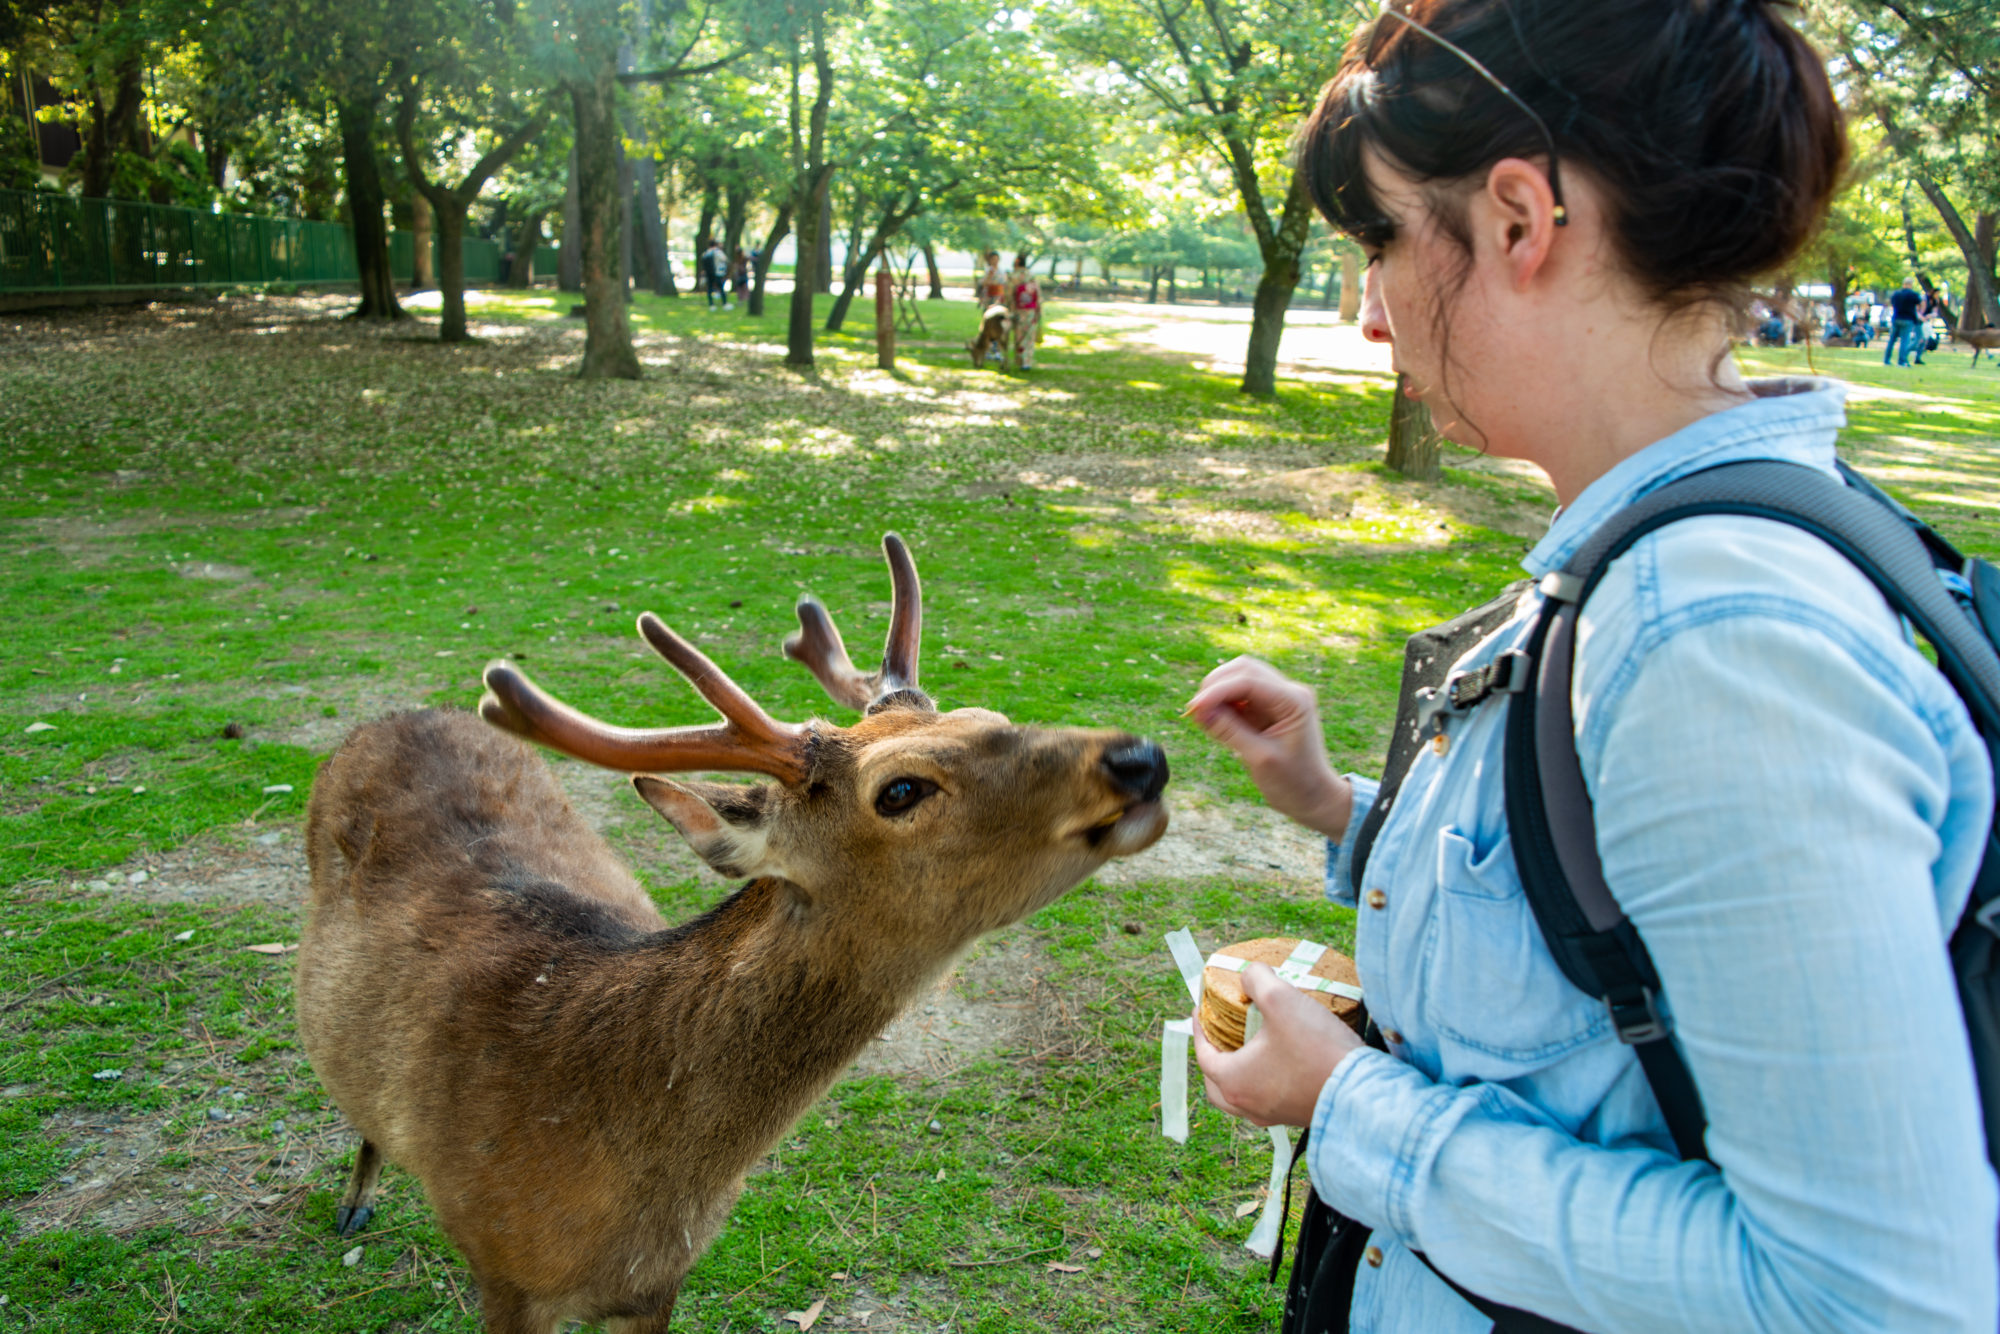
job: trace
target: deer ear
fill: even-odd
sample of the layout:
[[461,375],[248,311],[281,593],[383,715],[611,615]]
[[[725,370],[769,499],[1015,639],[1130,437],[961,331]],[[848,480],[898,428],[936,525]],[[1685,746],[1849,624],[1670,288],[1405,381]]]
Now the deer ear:
[[694,850],[716,873],[731,879],[784,874],[770,853],[768,834],[770,784],[747,785],[673,781],[639,773],[631,778],[637,793],[671,823]]

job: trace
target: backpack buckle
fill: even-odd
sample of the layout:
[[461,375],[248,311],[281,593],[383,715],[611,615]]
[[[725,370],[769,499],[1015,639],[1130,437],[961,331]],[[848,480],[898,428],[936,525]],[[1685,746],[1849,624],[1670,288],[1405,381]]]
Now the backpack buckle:
[[1605,996],[1604,1000],[1620,1041],[1631,1046],[1656,1041],[1669,1035],[1672,1030],[1671,1022],[1659,1011],[1656,995],[1652,988],[1641,985],[1635,991]]
[[2000,937],[2000,896],[1997,896],[1973,910],[1973,919],[1990,933]]

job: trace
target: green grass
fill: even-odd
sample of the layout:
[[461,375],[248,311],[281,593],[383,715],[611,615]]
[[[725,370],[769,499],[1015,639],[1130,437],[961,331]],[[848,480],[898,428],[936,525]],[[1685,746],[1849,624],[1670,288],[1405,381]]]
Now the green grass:
[[[993,706],[1022,721],[1123,726],[1163,741],[1183,802],[1249,799],[1248,783],[1178,713],[1199,678],[1224,656],[1255,651],[1320,688],[1328,742],[1343,767],[1379,764],[1405,637],[1512,579],[1546,491],[1459,450],[1441,487],[1411,485],[1377,464],[1388,381],[1365,373],[1286,383],[1273,403],[1244,400],[1230,375],[1055,321],[1032,379],[966,366],[972,306],[923,303],[933,336],[902,339],[898,371],[875,372],[869,329],[824,338],[817,372],[781,370],[782,306],[760,321],[642,296],[634,306],[647,381],[579,385],[567,296],[488,296],[473,311],[485,341],[456,349],[334,322],[330,303],[240,300],[211,309],[18,317],[0,365],[0,571],[11,617],[0,690],[0,1330],[473,1330],[469,1282],[408,1179],[395,1173],[355,1265],[330,1228],[350,1146],[294,1041],[287,962],[243,947],[297,938],[293,908],[145,904],[86,883],[191,844],[227,862],[263,838],[295,839],[314,765],[348,725],[393,707],[475,701],[483,662],[508,655],[577,706],[631,724],[701,722],[707,708],[632,635],[634,613],[658,610],[780,716],[841,715],[777,649],[800,591],[821,595],[860,656],[885,628],[887,583],[876,544],[885,528],[909,538],[925,578],[924,683],[943,703]],[[1008,1042],[950,1071],[845,1080],[775,1153],[683,1293],[681,1328],[766,1330],[821,1297],[832,1316],[876,1308],[873,1329],[1268,1330],[1278,1310],[1234,1209],[1263,1183],[1265,1138],[1201,1109],[1184,1149],[1156,1135],[1157,1025],[1185,1005],[1159,936],[1190,922],[1207,938],[1293,933],[1345,944],[1351,923],[1307,893],[1216,880],[1085,886],[1019,929],[1065,1019],[1046,1042]],[[1883,370],[1867,353],[1815,351],[1812,362],[1857,384],[1850,452],[1974,551],[1999,553],[2000,374],[1950,353],[1920,371]],[[68,1190],[135,1162],[167,1222],[65,1223]],[[649,876],[670,917],[706,907],[714,885]],[[613,840],[642,854],[662,837],[636,806]],[[1802,352],[1746,354],[1759,374],[1804,370]],[[1331,467],[1332,489],[1267,476]]]

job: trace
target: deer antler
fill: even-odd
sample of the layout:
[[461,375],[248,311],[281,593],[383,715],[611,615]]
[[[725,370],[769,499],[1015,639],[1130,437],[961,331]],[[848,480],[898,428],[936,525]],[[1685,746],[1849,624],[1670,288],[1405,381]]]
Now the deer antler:
[[885,534],[882,545],[892,578],[892,611],[881,670],[864,675],[853,666],[838,631],[822,603],[810,594],[801,597],[796,609],[802,629],[785,640],[783,652],[808,668],[837,702],[863,712],[875,701],[894,691],[917,688],[922,613],[920,584],[910,552],[898,534]]
[[503,661],[488,666],[483,677],[487,690],[479,705],[480,716],[495,726],[590,763],[625,772],[666,772],[705,770],[764,773],[792,785],[805,780],[807,768],[804,727],[773,719],[713,662],[649,612],[638,617],[638,632],[726,719],[723,725],[634,730],[605,724],[553,698],[530,681],[519,669]]

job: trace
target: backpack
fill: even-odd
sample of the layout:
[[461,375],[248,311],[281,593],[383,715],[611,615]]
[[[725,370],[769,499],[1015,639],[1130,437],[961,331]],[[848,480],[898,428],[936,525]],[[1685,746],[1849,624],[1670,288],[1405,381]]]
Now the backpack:
[[[1603,880],[1591,805],[1574,742],[1571,695],[1576,617],[1614,560],[1647,534],[1678,520],[1706,514],[1750,515],[1788,523],[1821,537],[1864,573],[1935,652],[1938,666],[1959,694],[1991,755],[2000,750],[2000,569],[1964,555],[1860,474],[1840,463],[1844,486],[1814,468],[1772,460],[1724,464],[1666,484],[1610,518],[1563,568],[1540,580],[1545,602],[1524,644],[1474,671],[1447,674],[1453,662],[1509,618],[1523,585],[1408,642],[1402,700],[1380,792],[1358,833],[1352,872],[1357,883],[1413,756],[1445,713],[1463,712],[1497,697],[1505,698],[1505,799],[1517,866],[1532,909],[1555,961],[1573,985],[1605,1002],[1620,1040],[1632,1044],[1683,1159],[1706,1159],[1701,1100],[1658,1003],[1662,988],[1645,946]],[[1989,1158],[2000,1165],[2000,837],[1990,830],[1985,856],[1949,946],[1980,1089]],[[1286,1305],[1286,1332],[1345,1330],[1345,1306],[1320,1299],[1320,1290],[1353,1292],[1353,1261],[1367,1233],[1313,1198],[1304,1227],[1320,1245],[1299,1248]],[[1496,1334],[1558,1334],[1563,1325],[1479,1297],[1438,1275],[1493,1322]]]

